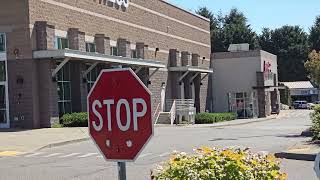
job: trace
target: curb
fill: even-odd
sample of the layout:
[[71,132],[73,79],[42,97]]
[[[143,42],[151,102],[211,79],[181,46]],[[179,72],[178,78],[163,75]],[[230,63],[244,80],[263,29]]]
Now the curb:
[[71,144],[82,142],[90,140],[90,137],[85,138],[77,139],[66,141],[56,143],[52,143],[39,148],[35,150],[35,151],[44,149],[49,148],[57,147]]
[[274,154],[276,158],[287,159],[296,160],[311,161],[315,161],[315,159],[317,155],[318,154],[309,154],[297,153],[283,152],[279,152]]
[[156,124],[153,126],[157,127],[176,127],[193,128],[213,128],[226,127],[233,126],[244,125],[248,124],[255,123],[263,122],[276,119],[279,117],[277,116],[275,117],[265,118],[251,121],[245,122],[241,122],[237,123],[235,122],[238,120],[228,121],[230,122],[234,122],[236,123],[229,124],[220,125],[216,123],[217,124],[202,124],[205,126],[199,126],[196,124],[191,125],[185,124],[179,124],[177,125],[175,124],[172,126],[169,124]]
[[264,122],[267,121],[276,119],[279,117],[272,117],[264,119],[254,121],[242,122],[231,124],[218,125],[217,123],[217,125],[213,124],[206,126],[196,127],[198,126],[189,126],[187,127],[202,128],[213,128],[226,127],[233,126],[244,125],[254,123]]

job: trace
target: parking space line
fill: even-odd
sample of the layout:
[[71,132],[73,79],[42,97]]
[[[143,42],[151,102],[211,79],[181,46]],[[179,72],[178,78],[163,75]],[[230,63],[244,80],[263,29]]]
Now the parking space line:
[[30,154],[23,157],[29,158],[27,157],[32,157],[37,156],[45,153],[43,152],[39,152],[31,154]]
[[87,154],[80,156],[77,157],[81,158],[90,157],[91,156],[98,155],[98,153],[87,153]]
[[153,154],[151,153],[146,153],[141,155],[137,158],[142,158]]
[[171,154],[172,153],[166,152],[161,154],[160,153],[159,157],[163,157]]
[[61,156],[59,157],[62,158],[63,158],[75,156],[81,154],[79,153],[72,153],[67,155]]
[[55,153],[51,154],[48,155],[42,157],[46,158],[56,156],[63,154],[61,153]]

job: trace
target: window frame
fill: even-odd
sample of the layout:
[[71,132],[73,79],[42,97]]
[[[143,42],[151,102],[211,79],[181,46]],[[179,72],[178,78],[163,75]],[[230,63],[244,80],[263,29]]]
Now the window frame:
[[[71,82],[71,76],[70,67],[70,63],[67,63],[62,67],[58,73],[58,78],[60,73],[60,75],[61,79],[57,78],[57,85],[59,89],[58,93],[58,97],[59,115],[60,117],[64,115],[65,114],[72,113],[72,99]],[[68,98],[66,98],[65,94],[67,94],[63,91],[65,91],[65,87],[67,83],[69,86],[69,90],[68,94],[71,96]],[[67,72],[69,77],[68,80],[66,80],[64,79],[65,75],[64,74],[66,70],[65,68],[68,68]],[[70,111],[67,111],[65,105],[66,103],[70,103]],[[63,112],[60,111],[60,104],[62,104],[62,108]],[[59,91],[62,91],[62,95],[61,97]],[[60,88],[60,83],[62,84]],[[57,64],[58,66],[58,63]]]
[[[6,47],[7,49],[6,44],[6,34],[4,33],[0,33],[0,41],[2,38],[3,42],[3,49],[2,51],[0,47],[0,53],[5,53],[6,51]],[[0,46],[1,48],[1,43]]]
[[[93,42],[86,42],[86,52],[94,52],[92,53],[97,52],[96,49],[96,44]],[[94,49],[91,49],[92,48]]]
[[[55,39],[55,48],[58,49],[62,50],[65,49],[69,49],[70,45],[69,41],[67,37],[56,36]],[[67,43],[66,42],[67,46],[68,47],[63,48],[62,41],[63,40],[65,40]],[[60,49],[59,47],[59,42],[61,47]]]
[[[113,56],[119,56],[119,51],[118,47],[114,46],[111,46],[110,49],[110,55]],[[117,53],[114,53],[115,52]]]
[[137,50],[136,49],[132,49],[131,52],[131,58],[137,59],[138,58],[137,55]]
[[[87,75],[87,92],[89,93],[97,79],[100,73],[100,68],[99,70],[98,66],[94,67]],[[92,74],[95,73],[94,75]],[[90,66],[89,64],[88,66]],[[92,78],[93,77],[95,78]]]

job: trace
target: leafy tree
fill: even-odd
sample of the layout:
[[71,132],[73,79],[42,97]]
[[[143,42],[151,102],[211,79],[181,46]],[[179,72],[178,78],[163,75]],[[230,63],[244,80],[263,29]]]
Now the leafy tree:
[[251,44],[250,45],[250,49],[256,49],[260,46],[258,46],[257,35],[251,28],[249,24],[248,26],[247,19],[243,13],[238,11],[237,9],[231,9],[230,13],[223,18],[222,27],[222,34],[224,47],[223,51],[227,51],[228,48],[230,44],[247,43]]
[[244,14],[236,9],[232,9],[229,14],[225,15],[219,14],[215,16],[210,10],[205,7],[197,9],[196,13],[209,19],[210,19],[211,36],[212,52],[223,52],[227,51],[230,44],[246,43],[250,43],[250,49],[256,49],[259,47],[256,33],[251,29],[250,24],[248,26],[247,19]]
[[259,42],[262,49],[278,56],[278,63],[279,81],[298,81],[307,80],[307,75],[306,71],[304,67],[305,60],[307,59],[309,50],[308,36],[303,30],[303,29],[298,26],[289,26],[287,25],[280,28],[274,30],[264,29],[262,33],[259,38]]
[[318,53],[317,51],[313,50],[309,55],[309,57],[305,64],[305,66],[309,73],[309,77],[313,83],[314,82],[318,87],[320,84],[320,52]]
[[311,47],[313,50],[320,51],[320,16],[317,16],[314,24],[310,29],[310,32],[309,41],[311,45]]

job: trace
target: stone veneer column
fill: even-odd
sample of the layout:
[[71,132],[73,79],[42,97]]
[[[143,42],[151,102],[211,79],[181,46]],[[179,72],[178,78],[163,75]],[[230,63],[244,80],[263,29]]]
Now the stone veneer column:
[[[171,85],[171,93],[172,99],[181,99],[182,97],[181,90],[181,86],[183,86],[183,82],[180,82],[178,81],[181,73],[179,72],[170,72],[169,70],[168,75],[170,77]],[[175,67],[179,66],[179,51],[178,51],[175,49],[170,49],[169,52],[169,66],[171,67]]]
[[137,42],[136,44],[137,58],[144,59],[145,59],[148,48],[149,47],[142,42]]
[[[82,81],[82,73],[84,70],[83,66],[86,66],[80,61],[71,61],[69,62],[70,66],[71,84],[71,92],[72,108],[72,112],[79,112],[84,111],[86,110],[82,109],[84,103],[85,104],[86,102],[82,100],[84,96],[88,96],[83,87],[86,85],[86,82]],[[68,31],[69,48],[73,50],[86,51],[85,34],[84,32],[80,32],[78,28],[70,28]]]
[[181,52],[181,66],[189,66],[190,64],[190,53],[186,51],[182,51],[184,52]]
[[53,81],[52,82],[52,77],[51,73],[52,71],[56,66],[55,61],[49,60],[40,60],[37,65],[38,69],[38,79],[39,83],[38,84],[39,99],[40,127],[50,127],[52,123],[59,122],[59,117],[58,100],[59,98],[57,90],[57,82]]
[[199,64],[200,56],[197,54],[192,54],[192,58],[191,63],[192,66],[198,66]]
[[54,49],[55,43],[54,45],[55,37],[55,27],[51,25],[47,25],[49,24],[45,21],[37,21],[36,23],[35,21],[36,36],[37,50],[47,50]]
[[109,37],[105,37],[105,35],[103,34],[97,34],[96,33],[95,38],[96,49],[98,53],[110,55],[111,54],[110,49],[111,48],[110,43],[110,39]]
[[179,60],[179,51],[178,51],[175,49],[170,49],[169,52],[169,66],[172,67],[176,67],[180,65]]
[[[145,53],[147,53],[147,50],[148,46],[144,46],[146,45],[142,42],[140,42],[136,43],[137,58],[141,59],[145,59]],[[144,84],[148,87],[149,83],[149,68],[147,67],[145,67],[141,69],[137,75],[138,75],[138,76]]]
[[84,32],[80,32],[78,28],[70,28],[68,31],[69,48],[74,50],[85,51],[86,51],[85,34]]
[[118,41],[118,55],[124,57],[131,57],[131,53],[130,42],[125,39],[121,38],[119,38]]
[[259,110],[258,114],[259,118],[267,117],[266,116],[266,101],[265,97],[266,95],[264,87],[263,89],[264,85],[264,77],[263,72],[257,72],[257,85],[258,89],[257,90],[258,106],[258,112]]

